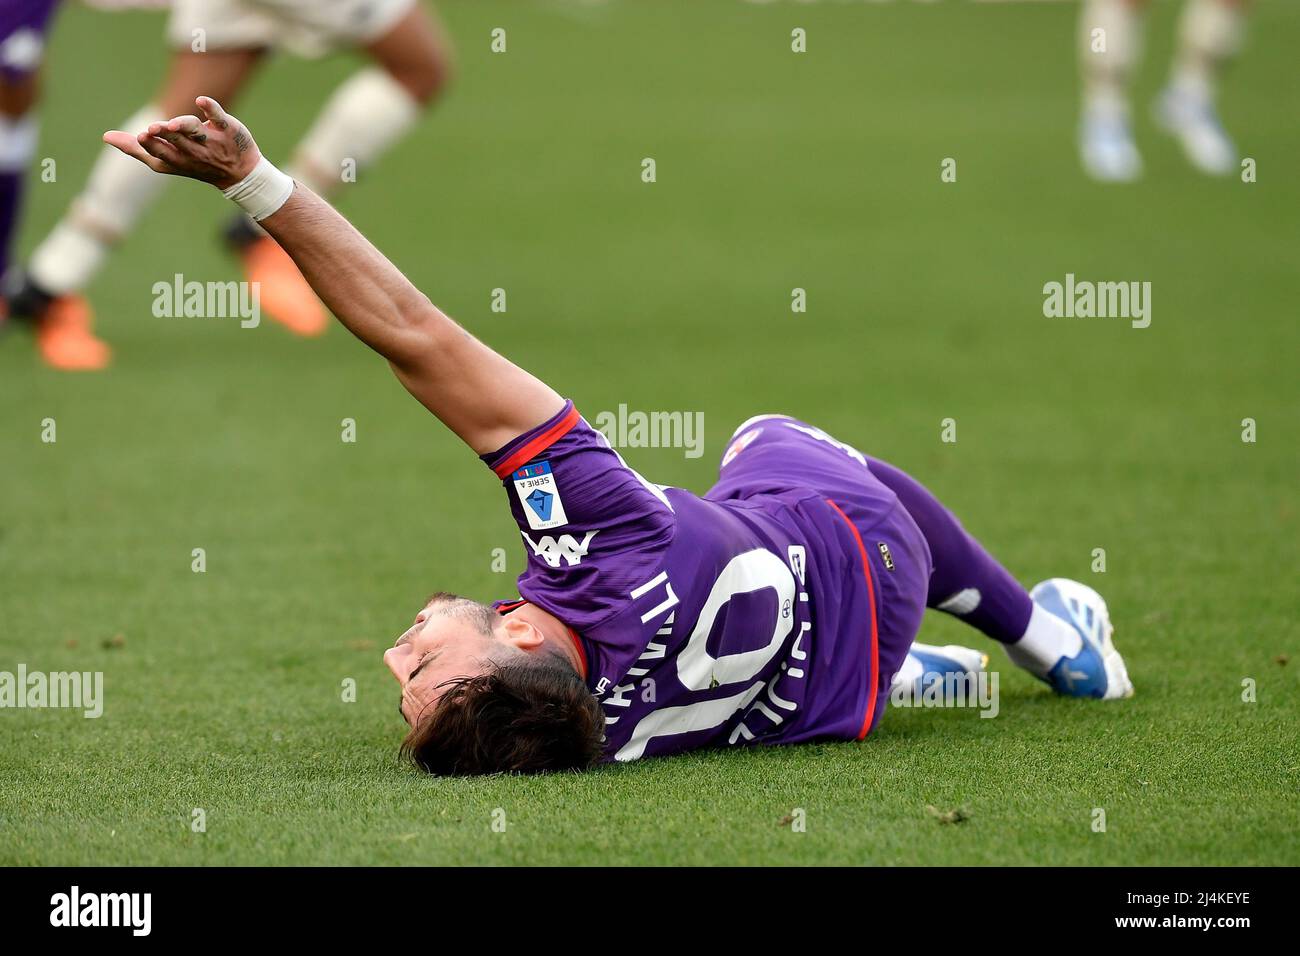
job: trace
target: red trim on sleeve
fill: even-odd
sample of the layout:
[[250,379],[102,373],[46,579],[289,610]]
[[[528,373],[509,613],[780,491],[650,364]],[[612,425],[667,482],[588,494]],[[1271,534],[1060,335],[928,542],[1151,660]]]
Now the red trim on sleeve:
[[504,479],[521,466],[539,455],[570,431],[578,422],[580,415],[576,407],[570,407],[568,413],[562,418],[544,431],[536,435],[493,468],[497,476]]
[[[870,679],[878,683],[878,671],[879,665],[877,611],[874,584],[867,553],[858,529],[838,505],[828,498],[827,503],[838,513],[848,526],[856,542],[862,562],[867,588],[870,611]],[[857,738],[860,740],[865,738],[871,726],[879,694],[877,687],[869,685],[866,710],[862,726]]]

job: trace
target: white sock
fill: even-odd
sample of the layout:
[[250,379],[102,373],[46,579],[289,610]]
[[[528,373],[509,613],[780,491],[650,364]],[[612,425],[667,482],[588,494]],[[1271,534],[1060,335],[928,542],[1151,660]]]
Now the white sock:
[[1086,0],[1081,9],[1079,24],[1079,58],[1085,112],[1097,114],[1125,117],[1128,111],[1127,88],[1130,74],[1140,54],[1141,31],[1138,13],[1127,0]]
[[1014,664],[1042,677],[1063,657],[1075,657],[1082,651],[1083,639],[1074,628],[1060,618],[1044,609],[1035,602],[1025,633],[1017,642],[1005,645],[1008,655]]
[[1171,83],[1177,90],[1202,99],[1212,99],[1217,76],[1222,66],[1236,55],[1240,48],[1244,31],[1244,18],[1239,6],[1218,0],[1189,0],[1181,16],[1178,29],[1178,46]]
[[[96,161],[85,186],[71,208],[32,254],[27,271],[44,292],[61,295],[79,291],[87,285],[101,266],[109,250],[133,227],[139,216],[161,192],[168,178],[154,173],[142,164],[105,145]],[[157,107],[147,106],[125,122],[122,129],[137,133],[162,116]]]
[[417,120],[421,111],[420,103],[386,71],[373,67],[362,70],[348,79],[332,94],[298,148],[285,172],[327,198],[345,179],[347,173],[362,170],[380,158]]

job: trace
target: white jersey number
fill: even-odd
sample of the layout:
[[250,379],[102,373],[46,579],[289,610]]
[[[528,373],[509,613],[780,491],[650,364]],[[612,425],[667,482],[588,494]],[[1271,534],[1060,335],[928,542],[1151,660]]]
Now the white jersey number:
[[[688,689],[700,691],[722,686],[754,682],[735,694],[723,698],[664,708],[647,715],[637,724],[629,740],[614,756],[617,761],[639,760],[652,738],[705,730],[718,726],[754,701],[765,685],[763,681],[755,679],[777,653],[793,628],[794,616],[789,612],[796,593],[796,581],[789,567],[776,555],[761,548],[737,555],[731,559],[715,581],[702,607],[691,636],[676,658],[679,681]],[[735,595],[757,592],[769,588],[777,593],[777,610],[770,639],[763,648],[715,657],[709,654],[706,644],[718,614]]]

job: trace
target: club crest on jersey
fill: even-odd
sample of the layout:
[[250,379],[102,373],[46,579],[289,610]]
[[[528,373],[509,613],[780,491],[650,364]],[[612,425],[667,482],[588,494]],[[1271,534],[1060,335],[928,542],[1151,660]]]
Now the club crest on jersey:
[[543,461],[526,465],[513,472],[512,480],[530,528],[534,530],[544,530],[567,524],[567,519],[561,498],[549,462]]

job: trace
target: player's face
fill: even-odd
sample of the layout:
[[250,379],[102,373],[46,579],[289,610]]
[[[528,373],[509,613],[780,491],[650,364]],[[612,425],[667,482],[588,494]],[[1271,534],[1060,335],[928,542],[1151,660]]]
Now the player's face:
[[[442,691],[439,686],[448,680],[484,673],[490,663],[518,651],[498,639],[495,610],[464,598],[441,594],[434,596],[418,614],[414,623],[384,655],[384,662],[402,687],[400,707],[403,716],[412,726],[420,713],[436,702]],[[484,621],[491,621],[492,633],[484,633]]]

